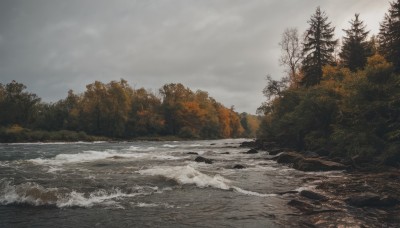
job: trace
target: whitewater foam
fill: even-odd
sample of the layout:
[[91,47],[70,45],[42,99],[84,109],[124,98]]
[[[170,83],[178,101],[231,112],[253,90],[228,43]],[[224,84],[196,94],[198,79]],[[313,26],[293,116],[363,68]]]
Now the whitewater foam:
[[115,200],[128,197],[134,197],[140,195],[147,195],[152,193],[146,192],[125,193],[117,188],[109,190],[100,189],[93,192],[87,193],[78,192],[74,190],[70,190],[63,188],[60,189],[56,188],[46,188],[36,183],[32,182],[23,183],[15,186],[12,181],[6,180],[0,180],[0,205],[19,204],[28,204],[34,206],[54,206],[62,208],[65,207],[90,207],[101,204],[109,206],[114,205],[118,206],[118,204]]
[[238,192],[242,194],[260,197],[265,197],[276,196],[273,194],[265,194],[249,191],[235,186],[229,185],[232,181],[221,176],[217,174],[213,176],[205,175],[207,174],[202,173],[191,166],[187,165],[188,166],[164,167],[158,167],[150,169],[141,170],[137,172],[143,175],[158,176],[162,176],[168,179],[174,180],[178,183],[183,185],[186,184],[193,184],[201,188],[210,187],[225,190],[232,190]]
[[179,146],[178,145],[164,144],[163,147],[171,148],[175,148]]
[[188,166],[164,167],[158,167],[150,169],[141,170],[137,172],[143,175],[158,176],[163,176],[169,179],[174,180],[180,184],[194,184],[197,186],[202,188],[207,187],[212,187],[227,190],[231,187],[227,184],[231,181],[224,178],[218,174],[212,177],[202,173],[198,171],[192,167],[188,165]]
[[53,165],[58,166],[71,163],[77,163],[88,162],[105,159],[126,158],[132,159],[155,160],[176,160],[187,159],[184,157],[178,157],[167,155],[148,153],[124,153],[118,152],[114,150],[107,150],[103,151],[85,151],[81,153],[73,154],[59,154],[52,158],[46,159],[42,158],[30,159],[29,161],[33,162],[40,165]]

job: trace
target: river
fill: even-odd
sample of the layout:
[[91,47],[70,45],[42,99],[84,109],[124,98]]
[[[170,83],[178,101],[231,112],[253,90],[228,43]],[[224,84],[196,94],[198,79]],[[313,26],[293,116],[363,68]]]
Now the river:
[[[292,196],[278,193],[312,187],[309,182],[303,181],[316,174],[298,171],[264,158],[268,157],[267,153],[244,154],[248,149],[238,147],[245,139],[230,139],[226,140],[197,141],[144,142],[43,143],[0,144],[0,227],[7,227],[284,227],[294,223],[298,217],[295,210],[286,204]],[[213,160],[213,164],[199,163],[194,161],[197,155],[187,153],[192,152]],[[342,174],[337,172],[318,174],[321,175],[334,176]],[[244,165],[246,169],[232,169],[235,164]]]

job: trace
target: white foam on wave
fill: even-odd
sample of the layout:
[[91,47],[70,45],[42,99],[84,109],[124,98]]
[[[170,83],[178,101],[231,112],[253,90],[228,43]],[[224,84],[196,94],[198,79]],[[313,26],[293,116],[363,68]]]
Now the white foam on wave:
[[189,145],[189,147],[199,147],[203,145],[200,144],[193,144]]
[[250,191],[242,189],[238,187],[230,185],[232,181],[223,177],[218,174],[211,176],[202,173],[191,166],[187,165],[188,166],[163,167],[157,167],[149,169],[143,170],[137,172],[143,175],[158,176],[162,176],[168,179],[174,180],[180,184],[193,184],[201,188],[210,187],[225,190],[232,190],[238,192],[242,194],[261,197],[265,197],[274,196],[274,194],[264,194]]
[[179,146],[178,145],[164,144],[163,147],[171,148],[175,148]]
[[42,165],[53,165],[58,166],[71,163],[77,163],[88,162],[105,159],[125,158],[143,160],[178,160],[185,159],[185,157],[177,157],[168,155],[148,153],[124,153],[118,152],[114,150],[108,150],[104,151],[85,151],[81,153],[73,154],[59,154],[55,157],[46,159],[42,158],[30,159],[29,161]]
[[150,193],[141,192],[131,193],[124,193],[119,189],[112,189],[108,191],[101,189],[87,194],[75,191],[70,191],[66,189],[50,188],[45,188],[37,183],[29,182],[17,185],[13,185],[11,181],[5,180],[0,180],[0,205],[19,204],[27,204],[35,206],[55,206],[60,208],[67,207],[91,207],[100,204],[110,206],[114,205],[118,207],[118,204],[115,200],[128,197],[134,197],[140,195],[145,195]]
[[173,205],[166,203],[159,204],[155,203],[148,203],[141,202],[133,204],[135,207],[148,208],[156,207],[173,208],[179,208],[181,207],[177,207]]
[[231,181],[224,178],[218,174],[212,177],[202,173],[190,166],[175,166],[173,167],[159,167],[143,170],[138,171],[141,175],[159,176],[163,176],[169,179],[175,180],[180,184],[194,184],[197,186],[202,188],[207,187],[212,187],[227,190],[231,187],[227,184]]
[[238,192],[246,195],[262,197],[267,197],[278,196],[275,194],[265,194],[251,191],[245,190],[241,188],[233,186],[232,189]]
[[13,145],[58,145],[75,144],[96,144],[107,143],[107,141],[97,141],[89,142],[81,141],[78,141],[74,142],[35,142],[17,143],[8,143],[6,144]]

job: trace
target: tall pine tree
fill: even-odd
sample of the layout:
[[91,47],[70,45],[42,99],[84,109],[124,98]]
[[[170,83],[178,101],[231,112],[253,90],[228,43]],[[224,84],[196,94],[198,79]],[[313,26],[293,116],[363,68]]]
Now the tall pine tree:
[[335,27],[331,27],[331,23],[327,21],[328,19],[325,12],[321,12],[320,7],[318,7],[314,15],[312,15],[309,21],[310,28],[306,32],[306,36],[304,42],[304,49],[303,47],[304,58],[302,62],[302,70],[304,75],[301,84],[307,87],[315,85],[319,83],[322,77],[322,69],[324,65],[331,64],[333,63],[333,54],[336,43],[337,45],[337,40],[333,40],[334,32]]
[[397,72],[400,72],[400,0],[395,1],[397,2],[392,2],[389,11],[385,16],[383,21],[380,27],[379,40],[380,52],[385,56],[388,61],[392,62]]
[[349,68],[350,70],[354,72],[358,69],[363,69],[366,64],[367,60],[372,54],[372,50],[371,43],[366,40],[368,35],[369,31],[365,31],[366,27],[363,22],[359,20],[359,14],[355,14],[355,19],[350,20],[351,28],[347,30],[346,29],[342,30],[347,34],[343,39],[343,45],[341,49],[340,55],[342,62],[344,66]]

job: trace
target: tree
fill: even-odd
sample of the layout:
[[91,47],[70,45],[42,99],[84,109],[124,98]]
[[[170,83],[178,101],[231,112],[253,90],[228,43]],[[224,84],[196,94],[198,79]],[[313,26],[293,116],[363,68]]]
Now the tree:
[[363,69],[366,64],[368,57],[372,55],[372,50],[371,43],[367,41],[367,38],[369,31],[365,31],[366,26],[364,25],[363,21],[359,20],[359,14],[355,14],[355,19],[350,20],[351,28],[342,30],[347,34],[343,39],[343,43],[340,55],[343,65],[349,69],[354,72],[359,69]]
[[384,55],[387,60],[393,63],[396,72],[400,72],[400,0],[395,1],[397,2],[392,2],[389,11],[385,16],[383,21],[380,26],[379,41],[380,51],[382,55]]
[[259,114],[264,114],[271,111],[270,109],[271,105],[271,104],[275,98],[280,98],[283,92],[287,89],[288,89],[287,84],[287,78],[284,77],[281,81],[273,80],[271,76],[267,74],[266,81],[267,79],[267,84],[263,90],[262,92],[267,99],[267,101],[262,104],[257,110],[258,115]]
[[131,109],[127,125],[126,134],[128,136],[135,136],[156,135],[162,132],[164,125],[164,119],[161,113],[161,100],[152,93],[147,91],[143,88],[141,88],[133,91]]
[[165,120],[166,124],[166,128],[167,134],[177,135],[183,126],[182,118],[178,114],[183,108],[183,103],[193,100],[193,92],[188,88],[179,83],[178,84],[172,83],[171,84],[167,84],[162,87],[159,91],[163,98],[162,105]]
[[309,21],[310,28],[306,32],[306,37],[305,37],[303,50],[304,58],[302,61],[302,70],[304,74],[301,84],[308,87],[319,84],[323,74],[322,70],[323,66],[329,64],[333,63],[333,53],[338,40],[333,40],[334,32],[335,27],[331,27],[331,23],[327,21],[328,19],[325,12],[321,12],[320,7],[318,7],[314,15],[312,15]]
[[37,115],[37,108],[40,101],[36,94],[25,92],[26,87],[24,84],[13,81],[4,86],[0,84],[0,125],[6,126],[16,124],[20,125],[24,127],[29,127],[29,125],[33,123]]
[[290,84],[295,86],[299,83],[297,77],[297,73],[300,67],[300,63],[303,58],[302,51],[301,43],[299,37],[297,28],[287,28],[282,35],[281,42],[278,44],[281,46],[281,50],[282,54],[280,60],[280,64],[286,67],[286,72],[287,71]]

